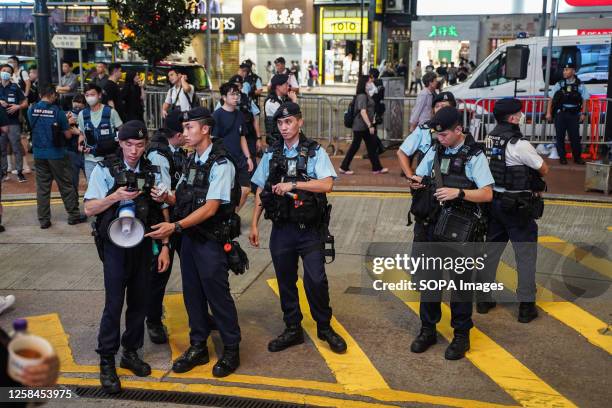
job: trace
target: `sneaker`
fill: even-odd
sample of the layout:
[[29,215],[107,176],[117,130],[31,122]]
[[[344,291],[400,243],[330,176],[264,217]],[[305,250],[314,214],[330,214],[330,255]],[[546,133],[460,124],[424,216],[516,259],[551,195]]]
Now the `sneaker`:
[[2,176],[2,181],[4,181],[5,182],[10,180],[10,175],[9,177],[8,173],[3,173]]
[[376,175],[381,174],[385,174],[389,172],[388,168],[381,168],[383,169],[376,171],[371,172]]
[[29,168],[31,167],[24,166],[23,171],[24,174],[31,174],[32,172],[33,171]]
[[14,175],[17,175],[18,173],[18,172],[15,168],[14,170],[10,170],[10,173]]
[[23,174],[24,173],[19,173],[17,174],[18,180],[18,182],[21,183],[27,182],[27,180]]
[[15,301],[15,297],[12,295],[9,295],[5,296],[0,296],[0,314],[2,313],[13,305]]
[[339,172],[342,174],[349,175],[353,175],[354,173],[354,171],[348,170],[344,170],[341,168],[339,168]]

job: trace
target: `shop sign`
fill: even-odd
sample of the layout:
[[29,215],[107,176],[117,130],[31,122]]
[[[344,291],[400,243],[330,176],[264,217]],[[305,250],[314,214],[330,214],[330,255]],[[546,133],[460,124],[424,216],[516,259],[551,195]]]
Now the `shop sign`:
[[368,19],[364,17],[362,21],[359,17],[334,17],[332,18],[323,18],[323,34],[360,34],[363,26],[363,33],[368,34]]
[[396,28],[391,30],[390,29],[388,41],[389,43],[393,42],[408,41],[410,40],[410,29],[408,28]]
[[601,35],[610,34],[612,33],[612,29],[579,29],[578,31],[577,29],[577,34],[582,36],[597,35]]
[[[225,14],[223,15],[211,16],[211,32],[216,33],[220,32],[237,34],[241,32],[241,14]],[[185,27],[194,32],[203,32],[207,30],[207,20],[206,16],[195,16],[188,19]]]
[[430,38],[441,38],[441,37],[445,38],[449,37],[454,38],[460,37],[459,36],[457,29],[455,25],[431,25],[431,31],[428,36]]
[[312,15],[313,11],[312,0],[243,0],[243,13],[246,17],[243,23],[243,32],[248,33],[305,33],[312,32],[313,24]]

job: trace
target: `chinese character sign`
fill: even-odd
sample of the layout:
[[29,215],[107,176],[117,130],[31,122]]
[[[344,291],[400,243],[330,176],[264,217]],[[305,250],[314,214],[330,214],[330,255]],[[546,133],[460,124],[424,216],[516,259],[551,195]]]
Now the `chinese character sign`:
[[446,38],[450,37],[455,38],[459,37],[457,29],[455,25],[432,25],[431,31],[428,37],[431,38]]
[[313,0],[243,0],[243,33],[311,33],[314,31],[313,22]]

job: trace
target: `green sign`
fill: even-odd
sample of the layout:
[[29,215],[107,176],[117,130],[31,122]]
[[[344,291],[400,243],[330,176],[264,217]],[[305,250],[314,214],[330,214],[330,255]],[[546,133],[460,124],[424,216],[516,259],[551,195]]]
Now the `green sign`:
[[458,37],[458,33],[455,25],[443,26],[432,25],[432,30],[430,34],[428,36],[429,38],[450,37]]

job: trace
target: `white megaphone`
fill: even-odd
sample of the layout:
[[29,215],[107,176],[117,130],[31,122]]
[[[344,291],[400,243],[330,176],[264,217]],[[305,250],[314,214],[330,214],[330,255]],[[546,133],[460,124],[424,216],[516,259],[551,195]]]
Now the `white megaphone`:
[[557,150],[556,146],[550,149],[550,152],[548,158],[551,159],[556,160],[560,159],[560,157]]
[[125,248],[131,248],[136,246],[143,240],[145,231],[144,225],[139,219],[135,217],[135,203],[132,201],[122,201],[118,210],[118,217],[110,223],[108,230],[108,235],[111,242],[120,247]]

